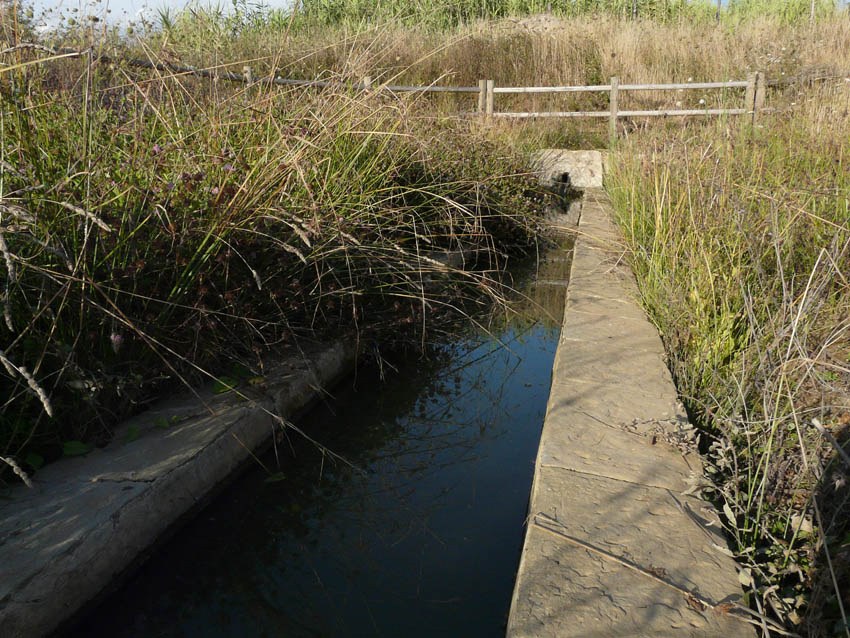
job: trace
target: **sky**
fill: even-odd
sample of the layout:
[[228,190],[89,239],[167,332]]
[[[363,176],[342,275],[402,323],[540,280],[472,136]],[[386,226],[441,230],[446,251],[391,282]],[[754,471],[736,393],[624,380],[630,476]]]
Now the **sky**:
[[[167,7],[179,10],[192,3],[192,0],[21,0],[22,4],[33,8],[37,23],[54,24],[59,20],[59,16],[72,17],[94,15],[111,23],[124,24],[132,20],[136,20],[145,15],[151,20],[158,15],[157,9]],[[263,0],[262,4],[269,7],[282,8],[290,6],[292,0]],[[203,0],[202,5],[214,5],[219,4],[224,8],[229,8],[232,4],[232,0]],[[248,5],[259,4],[260,0],[247,0]]]

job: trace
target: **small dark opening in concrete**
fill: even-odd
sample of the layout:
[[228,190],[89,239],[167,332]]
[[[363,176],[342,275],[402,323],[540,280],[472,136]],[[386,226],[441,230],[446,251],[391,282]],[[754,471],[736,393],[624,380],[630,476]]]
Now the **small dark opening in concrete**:
[[569,172],[563,172],[553,175],[551,183],[553,187],[552,189],[559,199],[558,207],[563,209],[564,213],[568,209],[571,202],[581,198],[582,195],[581,190],[577,189],[572,185],[572,181]]

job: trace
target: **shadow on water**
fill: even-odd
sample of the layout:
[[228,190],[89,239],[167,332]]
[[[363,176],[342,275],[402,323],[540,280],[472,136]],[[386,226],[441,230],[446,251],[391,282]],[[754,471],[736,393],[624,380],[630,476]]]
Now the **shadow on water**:
[[[425,355],[384,364],[382,381],[378,369],[360,370],[355,378],[335,390],[333,401],[310,412],[299,424],[355,467],[331,460],[294,435],[276,446],[284,479],[271,483],[260,469],[246,473],[168,541],[126,584],[73,628],[73,636],[494,636],[503,634],[521,545],[535,458],[548,394],[566,286],[533,284],[534,276],[524,282],[528,299],[518,304],[518,313],[489,334],[467,330],[432,345]],[[539,282],[564,279],[569,265],[564,251],[554,251],[535,276]],[[273,450],[263,462],[271,468],[277,463]]]

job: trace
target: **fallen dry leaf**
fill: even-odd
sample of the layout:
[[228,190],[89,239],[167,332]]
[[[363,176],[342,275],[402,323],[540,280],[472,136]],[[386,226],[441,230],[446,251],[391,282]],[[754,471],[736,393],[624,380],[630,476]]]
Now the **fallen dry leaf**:
[[665,569],[660,567],[655,567],[651,566],[646,570],[659,578],[667,578],[667,573]]
[[705,610],[705,606],[703,602],[691,594],[686,594],[686,601],[689,607],[696,611],[701,612]]

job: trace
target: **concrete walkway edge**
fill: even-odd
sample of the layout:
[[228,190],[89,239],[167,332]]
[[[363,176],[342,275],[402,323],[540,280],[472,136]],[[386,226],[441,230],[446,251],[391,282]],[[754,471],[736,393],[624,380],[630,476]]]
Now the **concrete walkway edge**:
[[635,301],[638,289],[625,259],[621,235],[612,220],[611,204],[602,187],[602,158],[599,152],[548,150],[537,155],[535,165],[543,180],[584,190],[562,329],[553,371],[552,385],[535,469],[526,532],[507,629],[509,638],[543,637],[690,636],[710,637],[754,636],[753,626],[728,612],[742,597],[736,565],[724,552],[726,545],[717,514],[710,504],[686,493],[702,471],[699,455],[694,450],[695,433],[677,396],[658,333]]
[[5,638],[28,638],[49,634],[101,592],[141,556],[180,518],[195,509],[282,427],[278,416],[290,420],[352,368],[356,353],[354,344],[339,343],[305,350],[280,362],[253,386],[232,391],[164,402],[121,425],[107,448],[47,466],[34,477],[35,489],[14,488],[4,492],[0,507],[0,634]]

